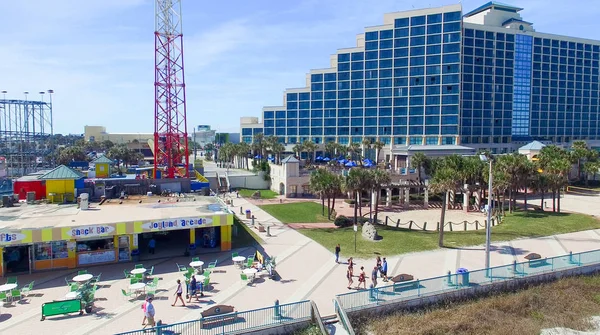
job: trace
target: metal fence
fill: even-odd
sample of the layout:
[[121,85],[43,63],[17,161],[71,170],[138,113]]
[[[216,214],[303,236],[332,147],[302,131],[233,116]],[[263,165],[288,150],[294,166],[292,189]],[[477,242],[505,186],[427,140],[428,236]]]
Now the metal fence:
[[254,329],[265,328],[292,323],[302,322],[311,320],[311,301],[301,301],[292,303],[246,311],[239,312],[216,316],[207,317],[202,319],[172,324],[157,325],[156,327],[137,330],[116,334],[119,335],[141,335],[146,333],[152,331],[159,335],[194,335],[198,334],[207,335],[232,334],[250,331]]
[[428,296],[436,295],[477,286],[481,286],[492,283],[522,278],[595,264],[600,264],[600,249],[586,252],[533,260],[519,263],[515,261],[513,264],[455,274],[451,274],[427,279],[395,283],[390,285],[359,291],[342,294],[337,296],[340,305],[346,311],[351,311],[379,305],[388,302],[400,302]]

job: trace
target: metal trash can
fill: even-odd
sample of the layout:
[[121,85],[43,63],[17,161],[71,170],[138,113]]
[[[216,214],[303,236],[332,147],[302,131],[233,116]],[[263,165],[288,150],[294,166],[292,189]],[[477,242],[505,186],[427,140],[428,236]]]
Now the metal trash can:
[[246,216],[246,219],[251,219],[251,210],[247,209],[245,212]]
[[460,268],[456,271],[457,277],[457,284],[463,286],[468,286],[469,284],[469,273],[468,269],[464,268]]

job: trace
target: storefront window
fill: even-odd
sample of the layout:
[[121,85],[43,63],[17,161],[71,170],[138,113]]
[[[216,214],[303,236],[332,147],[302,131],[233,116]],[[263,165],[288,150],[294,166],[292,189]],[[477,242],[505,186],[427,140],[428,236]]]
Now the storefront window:
[[119,240],[119,261],[129,261],[130,257],[129,246],[129,237],[127,236],[120,236],[118,242]]
[[113,262],[116,260],[114,246],[115,248],[113,238],[102,239],[81,241],[77,241],[78,263],[80,265],[84,265],[88,264],[101,263]]
[[68,258],[68,254],[67,243],[66,241],[56,241],[52,242],[40,243],[35,244],[35,259],[38,260],[61,259]]
[[108,250],[114,250],[114,242],[112,237],[107,239],[103,239],[83,241],[77,241],[77,252],[95,251]]

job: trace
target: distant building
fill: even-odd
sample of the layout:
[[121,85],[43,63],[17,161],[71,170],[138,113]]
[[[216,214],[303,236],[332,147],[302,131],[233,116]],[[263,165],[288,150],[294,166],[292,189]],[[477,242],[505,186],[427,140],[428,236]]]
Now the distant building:
[[147,143],[148,139],[153,139],[154,137],[153,133],[109,133],[106,131],[106,127],[100,126],[84,126],[84,138],[86,142],[100,142],[108,140],[116,144],[124,144],[131,143],[137,141],[141,143]]
[[210,125],[198,125],[190,136],[191,136],[192,141],[196,143],[200,146],[204,147],[206,144],[215,142],[216,130],[212,130]]
[[[476,149],[486,149],[498,154],[515,151],[531,141],[548,142],[566,146],[576,140],[585,140],[591,148],[600,146],[600,41],[538,32],[521,15],[522,8],[491,1],[465,14],[460,4],[385,14],[382,25],[366,27],[364,33],[357,36],[356,45],[338,50],[332,57],[329,68],[310,70],[304,87],[286,89],[280,106],[267,106],[262,109],[261,123],[257,117],[242,117],[240,123],[243,141],[250,144],[257,133],[276,136],[290,149],[294,144],[309,141],[320,145],[330,142],[344,144],[381,141],[385,144],[381,156],[393,158],[405,146],[432,146],[452,154],[457,145]],[[316,155],[324,153],[321,146]]]

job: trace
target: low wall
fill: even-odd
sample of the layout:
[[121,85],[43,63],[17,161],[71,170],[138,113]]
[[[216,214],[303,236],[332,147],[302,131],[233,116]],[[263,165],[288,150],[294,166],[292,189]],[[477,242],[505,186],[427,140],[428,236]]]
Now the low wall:
[[534,275],[523,278],[517,278],[510,280],[495,282],[437,294],[435,293],[408,300],[383,302],[375,306],[367,306],[363,308],[345,312],[352,319],[363,319],[369,317],[387,315],[401,311],[405,311],[417,308],[423,308],[443,302],[456,302],[465,301],[474,298],[502,292],[502,293],[526,288],[530,286],[554,281],[561,278],[582,275],[588,275],[596,273],[600,271],[600,264],[593,264],[585,266]]
[[229,174],[228,176],[231,188],[236,188],[257,189],[255,190],[264,189],[269,189],[270,185],[270,180],[264,180],[264,172],[260,172],[259,174],[255,175],[241,175]]

